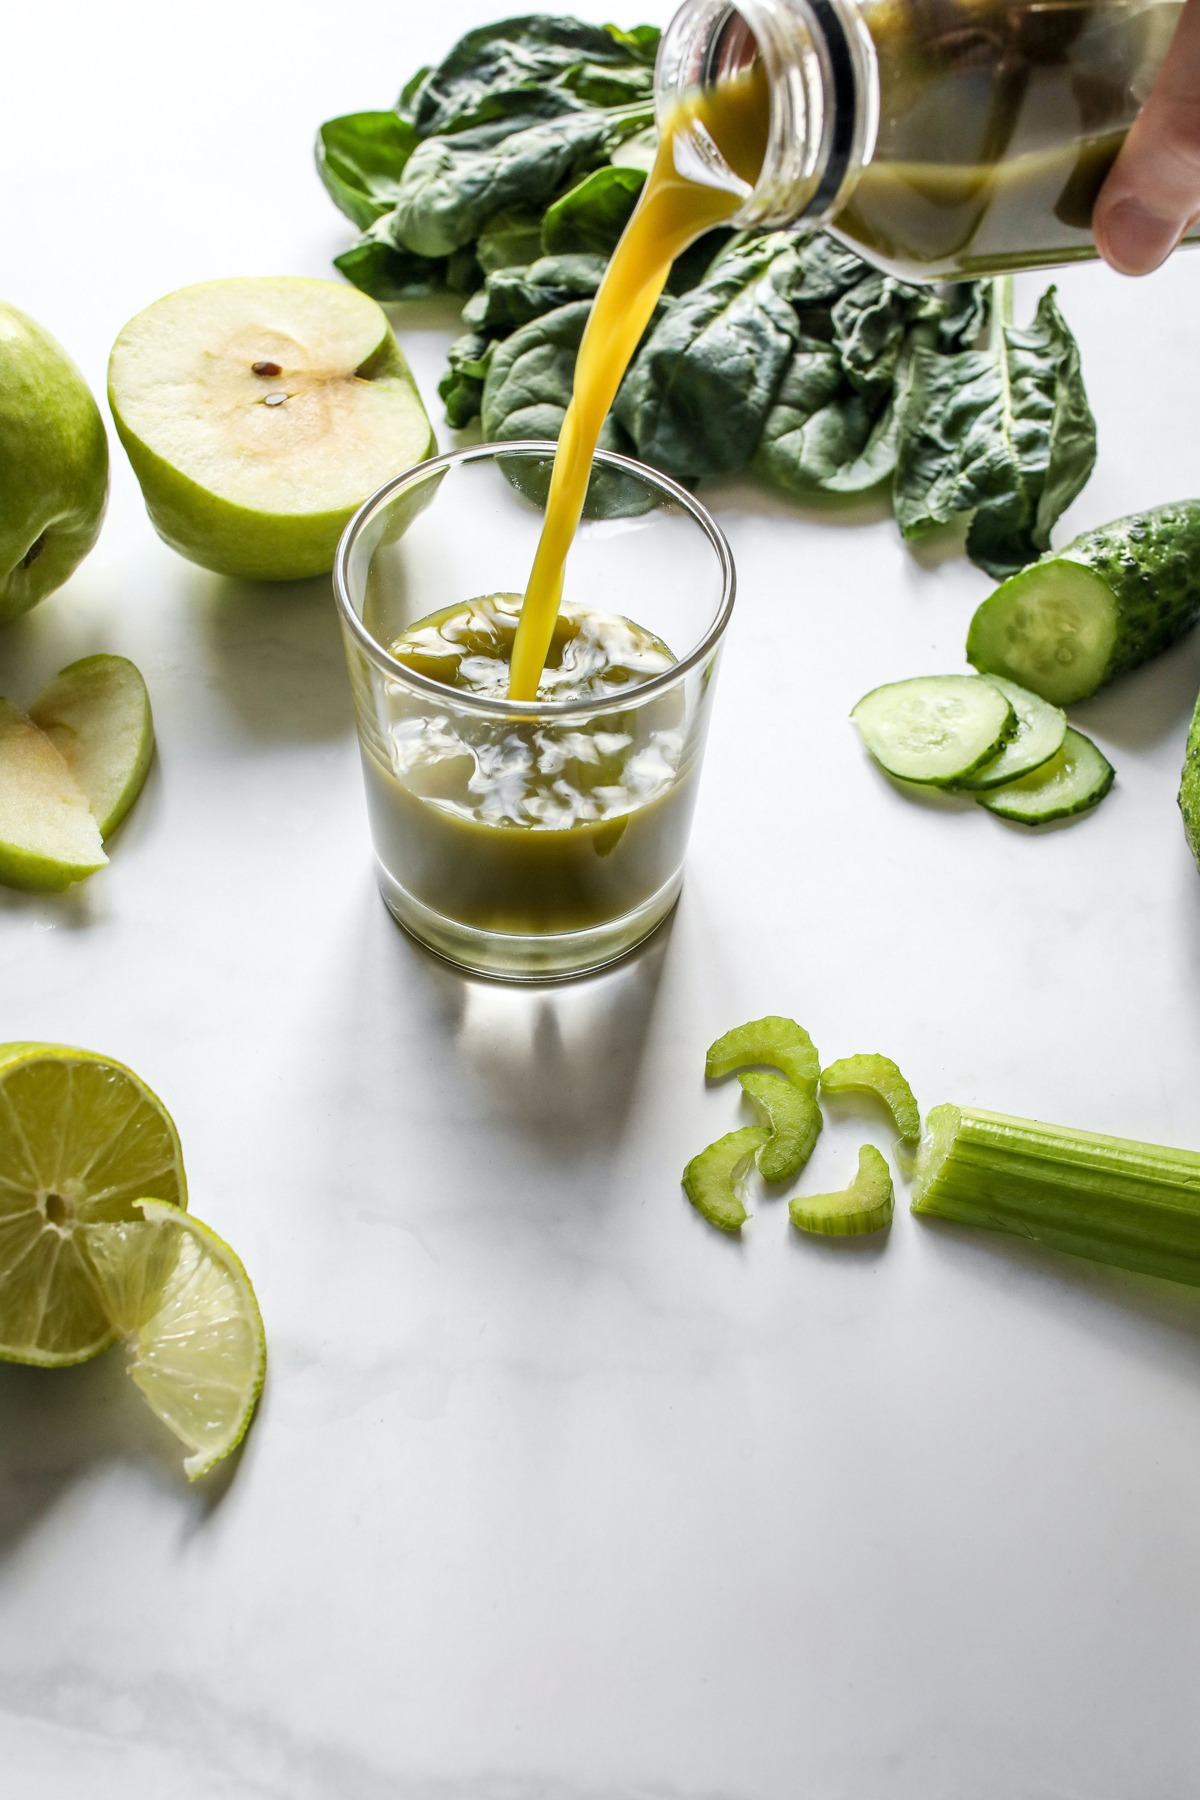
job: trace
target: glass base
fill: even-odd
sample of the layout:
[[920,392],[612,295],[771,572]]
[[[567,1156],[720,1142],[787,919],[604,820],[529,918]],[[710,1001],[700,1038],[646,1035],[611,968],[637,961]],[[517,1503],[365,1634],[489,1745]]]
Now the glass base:
[[466,970],[514,982],[548,982],[582,974],[607,965],[635,948],[664,920],[676,903],[682,884],[682,868],[644,904],[610,922],[574,932],[532,935],[491,932],[465,926],[424,906],[399,885],[380,862],[376,865],[382,897],[395,920],[423,945],[450,962]]

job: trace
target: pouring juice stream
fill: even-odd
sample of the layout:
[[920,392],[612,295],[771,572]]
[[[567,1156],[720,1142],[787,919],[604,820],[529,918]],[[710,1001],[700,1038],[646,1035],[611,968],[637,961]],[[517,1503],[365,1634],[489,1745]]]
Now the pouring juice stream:
[[[555,458],[542,533],[524,599],[512,656],[509,698],[533,701],[551,643],[562,595],[565,561],[580,519],[599,435],[627,366],[654,311],[674,259],[701,234],[733,216],[756,179],[764,158],[769,120],[769,98],[764,69],[759,61],[678,107],[664,129],[651,173],[596,295],[577,358],[572,399],[566,413]],[[693,146],[707,137],[745,187],[736,189],[710,179]],[[686,132],[689,154],[680,154]],[[680,169],[690,161],[694,174]]]

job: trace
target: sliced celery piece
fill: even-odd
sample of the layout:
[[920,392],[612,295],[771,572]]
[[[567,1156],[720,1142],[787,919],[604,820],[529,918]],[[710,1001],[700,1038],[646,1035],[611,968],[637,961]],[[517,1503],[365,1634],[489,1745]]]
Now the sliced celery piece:
[[1200,1154],[1053,1126],[964,1107],[943,1104],[928,1115],[912,1203],[912,1212],[1005,1231],[1099,1262],[1200,1286]]
[[682,1175],[682,1183],[689,1200],[708,1221],[724,1231],[737,1231],[748,1216],[737,1190],[738,1183],[745,1174],[755,1153],[767,1139],[768,1133],[759,1127],[746,1127],[728,1134],[707,1147],[689,1162]]
[[854,1235],[878,1231],[889,1224],[893,1214],[893,1186],[887,1162],[878,1150],[869,1144],[860,1148],[858,1170],[852,1184],[843,1192],[810,1196],[796,1196],[788,1203],[791,1222],[799,1229],[825,1235]]
[[778,1016],[769,1016],[731,1029],[713,1043],[707,1053],[705,1074],[710,1079],[720,1078],[744,1066],[765,1064],[778,1069],[795,1085],[815,1097],[819,1078],[819,1056],[807,1032],[793,1020]]
[[874,1091],[889,1108],[903,1142],[917,1143],[921,1134],[920,1113],[912,1090],[894,1061],[879,1054],[861,1054],[834,1062],[820,1074],[821,1086],[831,1092]]
[[823,1123],[819,1105],[807,1091],[776,1075],[761,1072],[741,1073],[739,1080],[762,1125],[771,1134],[757,1152],[757,1166],[764,1179],[770,1182],[780,1182],[796,1174],[810,1157]]

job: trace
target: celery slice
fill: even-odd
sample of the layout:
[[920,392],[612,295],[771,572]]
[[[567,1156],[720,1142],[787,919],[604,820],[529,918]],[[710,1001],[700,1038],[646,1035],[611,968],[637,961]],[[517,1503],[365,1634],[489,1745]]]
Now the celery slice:
[[912,1090],[894,1061],[879,1054],[861,1054],[836,1061],[820,1073],[821,1087],[831,1092],[872,1091],[882,1099],[891,1113],[903,1142],[917,1143],[921,1134],[920,1112]]
[[792,1083],[815,1097],[819,1078],[819,1056],[808,1033],[793,1020],[778,1016],[768,1016],[732,1029],[714,1042],[707,1052],[705,1073],[708,1079],[717,1079],[748,1065],[769,1065],[780,1070]]
[[810,1157],[823,1123],[819,1105],[809,1093],[777,1075],[759,1072],[742,1073],[738,1078],[763,1127],[770,1131],[770,1136],[757,1152],[757,1166],[764,1179],[770,1182],[780,1182],[796,1174]]
[[746,1127],[728,1134],[707,1147],[689,1162],[682,1175],[682,1183],[689,1200],[709,1222],[725,1231],[737,1231],[748,1216],[737,1189],[755,1153],[767,1140],[768,1132],[758,1127]]
[[964,1107],[942,1105],[928,1114],[912,1202],[913,1213],[1004,1231],[1099,1262],[1200,1286],[1200,1154],[1053,1126]]
[[791,1222],[799,1229],[825,1235],[853,1235],[878,1231],[889,1224],[893,1214],[893,1186],[887,1162],[878,1150],[869,1144],[860,1148],[858,1170],[852,1184],[843,1192],[811,1196],[796,1196],[788,1203]]

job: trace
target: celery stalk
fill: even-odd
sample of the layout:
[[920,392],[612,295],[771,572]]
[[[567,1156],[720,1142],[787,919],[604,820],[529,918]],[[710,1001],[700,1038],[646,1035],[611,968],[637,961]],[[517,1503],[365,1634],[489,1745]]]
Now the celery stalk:
[[946,1104],[928,1114],[914,1188],[912,1212],[1008,1232],[1092,1260],[1200,1287],[1200,1154]]

